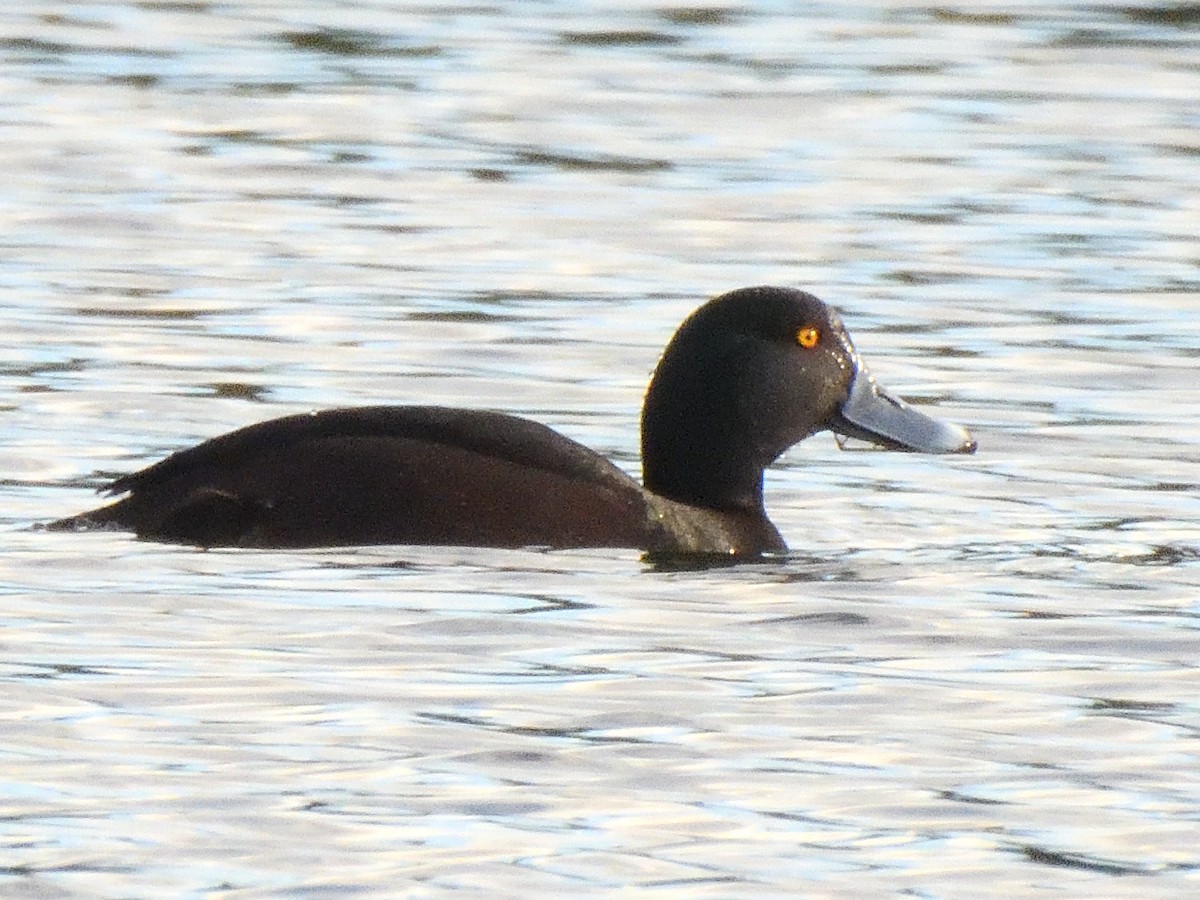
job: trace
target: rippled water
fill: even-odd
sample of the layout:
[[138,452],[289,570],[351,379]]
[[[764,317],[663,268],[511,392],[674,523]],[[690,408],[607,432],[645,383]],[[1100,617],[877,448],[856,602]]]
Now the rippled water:
[[[0,323],[3,332],[0,551],[0,894],[7,896],[532,895],[774,896],[1183,897],[1200,891],[1200,247],[1200,17],[1194,4],[758,4],[753,9],[622,4],[167,3],[28,3],[0,11]],[[554,553],[395,548],[309,552],[197,552],[107,534],[51,535],[30,526],[87,507],[104,479],[241,424],[317,407],[390,402],[468,404],[532,415],[637,470],[636,420],[645,381],[674,325],[708,295],[758,282],[805,286],[838,306],[877,376],[897,392],[974,429],[982,449],[969,459],[842,451],[824,435],[789,453],[768,476],[768,508],[795,551],[787,560],[714,571],[653,571],[632,551]]]

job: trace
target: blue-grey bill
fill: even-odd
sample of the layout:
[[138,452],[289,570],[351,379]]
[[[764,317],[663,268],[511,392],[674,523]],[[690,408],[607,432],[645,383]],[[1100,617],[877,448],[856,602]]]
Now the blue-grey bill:
[[977,445],[966,430],[960,426],[927,416],[879,386],[860,362],[848,398],[842,405],[838,419],[830,427],[835,433],[867,441],[893,449],[930,453],[974,453]]

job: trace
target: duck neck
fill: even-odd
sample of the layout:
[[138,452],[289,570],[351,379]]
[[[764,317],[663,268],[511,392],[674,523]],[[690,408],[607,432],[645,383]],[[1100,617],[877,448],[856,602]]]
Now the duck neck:
[[760,454],[736,423],[720,424],[720,417],[702,415],[699,410],[682,410],[648,402],[642,424],[643,479],[645,488],[654,494],[686,504],[720,510],[731,510],[765,515],[763,500],[763,474],[766,463],[759,459]]

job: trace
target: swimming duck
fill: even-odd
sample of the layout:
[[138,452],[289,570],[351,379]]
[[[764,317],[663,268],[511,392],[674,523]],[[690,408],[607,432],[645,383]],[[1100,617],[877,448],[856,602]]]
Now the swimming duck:
[[534,421],[495,412],[428,406],[383,406],[338,409],[272,419],[216,437],[112,482],[105,492],[127,496],[105,506],[51,524],[55,530],[130,529],[142,538],[194,545],[272,548],[383,544],[420,544],[501,547],[633,547],[654,553],[750,556],[787,551],[785,541],[766,515],[763,498],[764,469],[790,447],[821,429],[895,449],[935,453],[972,453],[977,446],[965,429],[922,414],[878,385],[863,365],[837,313],[810,293],[788,288],[753,286],[710,299],[683,322],[661,357],[645,397],[641,423],[642,485],[596,452]]

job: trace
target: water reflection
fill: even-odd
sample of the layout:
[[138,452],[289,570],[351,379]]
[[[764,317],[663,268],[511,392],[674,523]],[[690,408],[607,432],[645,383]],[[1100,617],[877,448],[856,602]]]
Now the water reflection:
[[[554,895],[645,887],[674,893],[951,894],[985,877],[995,893],[1022,895],[1047,887],[1107,896],[1124,892],[1185,897],[1195,878],[1197,537],[1196,356],[1196,10],[1185,3],[966,9],[880,4],[602,10],[558,3],[435,10],[355,3],[334,8],[157,3],[0,12],[4,112],[0,314],[5,336],[1,586],[5,642],[5,889],[25,893],[355,892],[388,896],[414,880],[429,892]],[[704,295],[762,282],[806,286],[837,305],[884,382],[980,429],[985,453],[965,465],[837,450],[832,441],[811,440],[770,474],[771,515],[798,551],[740,569],[657,566],[634,553],[555,553],[389,548],[321,553],[190,552],[107,535],[51,535],[28,527],[80,507],[99,478],[253,420],[329,406],[416,402],[489,407],[531,415],[634,468],[641,393],[666,336]]]

